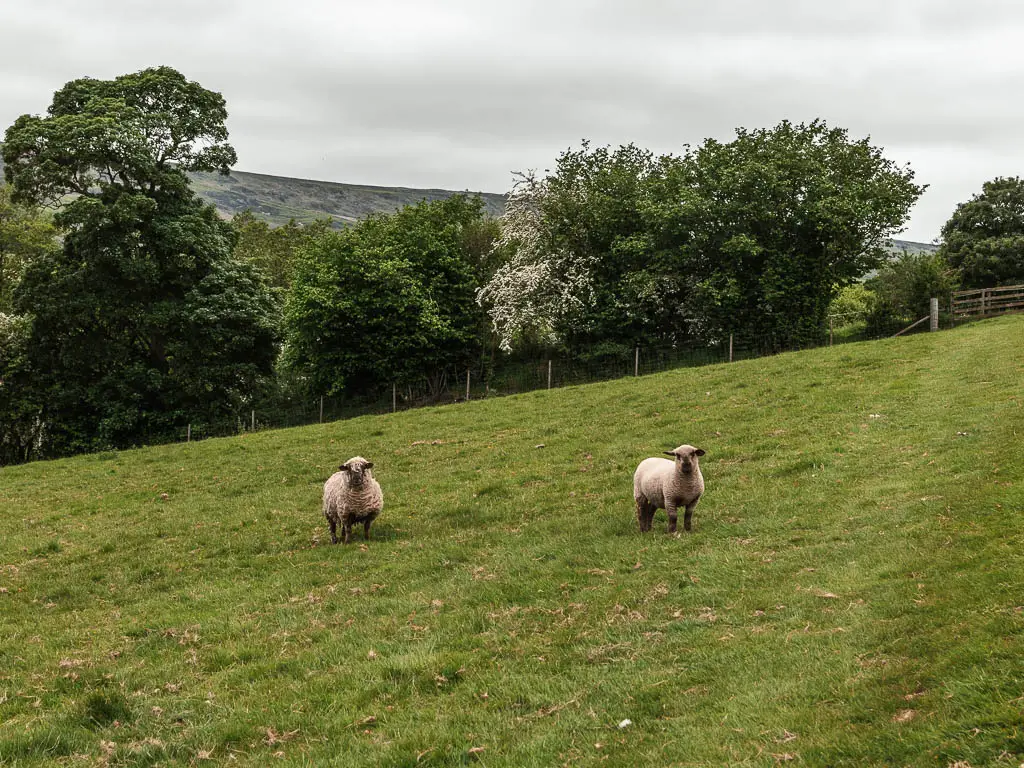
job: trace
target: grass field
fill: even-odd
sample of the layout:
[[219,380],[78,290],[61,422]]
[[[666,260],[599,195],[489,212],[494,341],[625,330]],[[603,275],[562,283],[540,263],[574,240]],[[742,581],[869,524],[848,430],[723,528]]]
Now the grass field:
[[[1019,766],[1024,759],[1024,318],[1016,316],[943,332],[290,430],[0,469],[0,765],[364,765],[405,766],[860,765]],[[630,474],[639,460],[685,441],[703,447],[706,488],[692,534],[670,537],[660,511],[652,533],[640,536],[633,515]],[[337,464],[357,453],[374,460],[387,503],[370,542],[332,547],[318,506],[322,482]]]

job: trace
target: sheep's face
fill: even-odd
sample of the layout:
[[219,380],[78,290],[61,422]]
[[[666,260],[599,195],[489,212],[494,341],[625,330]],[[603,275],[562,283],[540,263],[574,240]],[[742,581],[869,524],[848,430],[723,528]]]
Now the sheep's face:
[[689,445],[682,445],[671,451],[665,451],[666,455],[672,456],[675,460],[677,466],[683,473],[691,473],[699,466],[698,457],[704,456],[706,452],[702,449],[696,448]]
[[341,471],[346,473],[350,482],[354,485],[360,485],[368,477],[373,477],[370,471],[374,465],[362,457],[358,456],[350,459],[339,467]]

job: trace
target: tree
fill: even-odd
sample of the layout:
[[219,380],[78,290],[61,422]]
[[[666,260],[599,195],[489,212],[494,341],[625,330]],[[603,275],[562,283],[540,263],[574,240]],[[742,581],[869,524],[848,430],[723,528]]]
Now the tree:
[[233,253],[238,258],[252,263],[264,274],[272,287],[286,290],[290,285],[297,249],[331,229],[331,220],[320,219],[307,226],[292,219],[283,225],[274,227],[254,214],[249,209],[234,216],[232,222],[237,238]]
[[31,370],[29,355],[32,317],[15,314],[13,310],[14,293],[27,269],[33,264],[54,254],[59,247],[56,229],[51,220],[36,209],[11,203],[11,187],[0,185],[0,465],[22,461],[30,457],[41,442],[42,426],[39,416],[39,404],[31,389]]
[[888,160],[868,139],[851,140],[844,129],[830,128],[819,119],[807,125],[784,122],[771,129],[752,130],[738,129],[736,138],[728,144],[709,139],[673,168],[670,181],[678,191],[677,205],[662,209],[660,229],[663,237],[678,244],[695,287],[689,305],[711,335],[735,332],[756,336],[768,347],[779,348],[818,338],[823,330],[829,306],[837,291],[880,264],[888,238],[903,226],[910,208],[925,189],[913,183],[913,172]]
[[33,208],[12,203],[10,186],[0,185],[0,313],[11,313],[14,290],[29,264],[54,251],[58,247],[56,230],[52,221]]
[[508,351],[532,336],[550,344],[556,343],[559,337],[558,331],[592,303],[591,265],[586,257],[557,245],[546,226],[544,206],[551,193],[546,181],[537,179],[533,171],[521,175],[508,195],[502,232],[494,248],[511,254],[507,262],[500,264],[488,282],[478,290],[477,301],[487,308],[502,349]]
[[829,305],[837,290],[879,264],[889,237],[899,230],[923,188],[913,183],[913,172],[888,160],[866,139],[852,142],[846,132],[817,121],[807,125],[784,122],[770,130],[738,130],[734,141],[723,143],[710,139],[681,156],[655,156],[630,144],[616,150],[583,148],[560,155],[555,171],[542,178],[524,174],[510,194],[501,244],[514,254],[480,293],[506,350],[538,336],[572,345],[599,342],[614,345],[678,343],[694,333],[717,339],[733,332],[755,335],[777,348],[821,335]]
[[[6,132],[3,153],[6,180],[14,185],[14,199],[19,202],[59,204],[71,194],[112,205],[127,195],[141,195],[153,199],[160,193],[183,194],[187,188],[186,171],[216,171],[226,174],[238,159],[228,141],[226,104],[222,96],[188,80],[173,68],[160,66],[106,81],[86,77],[70,82],[54,94],[47,116],[21,115]],[[63,209],[73,221],[82,207],[72,204]]]
[[652,194],[675,159],[669,156],[658,158],[632,144],[614,150],[604,147],[593,149],[585,141],[581,150],[568,150],[558,157],[555,171],[539,179],[534,172],[521,173],[508,198],[499,247],[511,255],[479,293],[478,299],[487,308],[504,350],[533,341],[574,345],[602,342],[629,346],[672,338],[682,329],[677,271],[649,236],[648,209],[657,204]]
[[950,265],[959,271],[964,288],[982,288],[1024,283],[1024,180],[1018,177],[1000,177],[984,183],[981,193],[974,195],[970,201],[960,204],[942,229],[940,252]]
[[0,312],[0,466],[27,461],[37,449],[42,439],[42,427],[39,402],[34,396],[30,384],[31,372],[28,353],[32,322],[27,317],[11,315]]
[[946,297],[957,288],[958,275],[941,254],[937,253],[903,251],[899,257],[883,265],[875,276],[868,280],[865,286],[872,294],[869,327],[887,331],[917,320],[928,313],[930,299],[936,297]]
[[428,380],[436,391],[442,374],[454,366],[462,370],[480,354],[481,313],[474,300],[477,282],[470,245],[484,213],[480,199],[457,195],[444,200],[408,206],[393,214],[372,216],[343,231],[326,233],[299,250],[297,266],[285,311],[286,340],[285,359],[288,370],[305,381],[310,393],[366,394],[397,381]]
[[33,317],[28,359],[32,386],[45,428],[41,455],[58,455],[109,446],[120,447],[173,436],[187,422],[213,421],[227,416],[265,387],[277,354],[276,303],[254,267],[231,258],[234,230],[192,192],[185,171],[226,171],[236,157],[227,141],[225,100],[165,66],[104,81],[85,78],[71,82],[55,94],[46,117],[23,115],[6,131],[3,158],[14,201],[60,205],[54,222],[66,231],[61,251],[30,265],[13,297],[16,311]]

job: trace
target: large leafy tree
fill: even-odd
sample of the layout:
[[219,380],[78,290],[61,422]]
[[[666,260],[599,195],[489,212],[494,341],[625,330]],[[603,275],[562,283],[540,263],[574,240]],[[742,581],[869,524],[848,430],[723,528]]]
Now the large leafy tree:
[[422,379],[437,386],[444,371],[470,364],[480,353],[481,312],[474,300],[480,265],[483,210],[480,199],[457,195],[444,200],[408,206],[393,214],[372,216],[343,231],[326,233],[300,251],[285,310],[286,340],[285,358],[290,372],[304,381],[310,393],[364,394],[394,382],[407,383]]
[[41,454],[54,455],[107,446],[125,446],[168,436],[187,421],[211,421],[224,417],[263,388],[276,356],[275,303],[255,267],[232,258],[233,230],[192,192],[185,171],[226,171],[236,158],[227,140],[225,99],[165,66],[107,80],[85,78],[70,82],[55,94],[46,116],[22,115],[6,132],[2,156],[15,201],[60,206],[54,220],[65,232],[63,247],[58,254],[32,263],[15,294],[15,309],[33,317],[28,361],[46,435]]
[[717,338],[734,331],[757,336],[773,346],[784,346],[821,333],[828,307],[838,290],[880,263],[888,238],[899,230],[923,188],[913,183],[913,171],[896,165],[866,140],[851,140],[846,132],[816,121],[808,125],[785,122],[767,130],[738,130],[735,140],[726,143],[710,140],[680,156],[655,157],[633,146],[563,153],[554,172],[540,178],[527,173],[510,195],[502,243],[513,250],[512,256],[480,293],[506,350],[539,334],[571,344],[594,341],[645,344],[679,340],[694,332]]
[[[187,79],[171,67],[157,67],[107,80],[84,78],[72,81],[55,93],[46,116],[22,115],[6,132],[3,153],[6,179],[14,185],[16,201],[60,203],[70,193],[91,200],[113,203],[127,195],[143,195],[152,199],[160,193],[181,194],[187,185],[186,171],[217,171],[225,174],[238,158],[228,142],[226,103],[221,95]],[[69,205],[68,213],[78,209]]]
[[981,288],[1024,283],[1024,180],[1018,177],[1001,177],[984,183],[982,191],[967,202],[960,204],[942,229],[940,253],[960,273],[963,288]]
[[677,204],[663,209],[660,224],[664,237],[677,242],[694,283],[690,302],[693,316],[700,318],[709,333],[741,332],[775,348],[811,340],[822,333],[829,306],[837,291],[881,263],[889,237],[899,231],[924,188],[914,183],[912,170],[889,161],[868,139],[852,140],[844,129],[830,128],[821,120],[806,124],[783,122],[773,128],[750,131],[739,129],[733,142],[723,143],[710,139],[692,151],[674,168]]
[[681,329],[679,272],[650,236],[649,209],[657,206],[656,191],[661,190],[666,171],[677,160],[669,156],[658,158],[634,145],[593,148],[585,142],[580,150],[568,150],[558,157],[555,169],[540,179],[534,172],[521,173],[509,196],[499,246],[510,256],[478,294],[480,302],[487,307],[503,349],[536,341],[574,345],[601,342],[611,345],[645,343],[675,337]]

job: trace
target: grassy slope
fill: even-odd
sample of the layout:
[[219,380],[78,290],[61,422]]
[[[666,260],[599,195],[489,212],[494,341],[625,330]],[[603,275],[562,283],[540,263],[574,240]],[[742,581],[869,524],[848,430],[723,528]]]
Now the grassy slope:
[[[235,765],[289,764],[388,765],[769,765],[792,757],[806,764],[1018,765],[1024,757],[1021,714],[1024,691],[1022,387],[1024,318],[1016,316],[944,332],[314,427],[0,469],[0,764],[81,764],[79,754],[121,765],[188,764],[206,758]],[[708,489],[690,535],[668,537],[660,511],[652,534],[639,535],[633,517],[630,474],[638,460],[684,441],[703,446]],[[388,502],[370,545],[330,546],[318,508],[321,483],[334,465],[356,453],[375,459]]]

